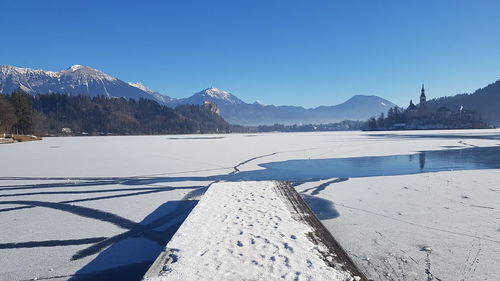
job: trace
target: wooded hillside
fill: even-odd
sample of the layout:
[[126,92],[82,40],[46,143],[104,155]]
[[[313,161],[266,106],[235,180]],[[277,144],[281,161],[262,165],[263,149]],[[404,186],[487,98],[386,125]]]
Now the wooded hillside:
[[154,101],[145,99],[133,100],[135,99],[113,98],[100,96],[94,97],[83,95],[72,96],[58,93],[32,96],[18,90],[9,95],[0,95],[0,133],[8,133],[45,135],[82,134],[96,135],[103,134],[156,134],[191,133],[207,133],[230,132],[230,125],[208,107],[204,105],[181,105],[174,109],[161,105]]

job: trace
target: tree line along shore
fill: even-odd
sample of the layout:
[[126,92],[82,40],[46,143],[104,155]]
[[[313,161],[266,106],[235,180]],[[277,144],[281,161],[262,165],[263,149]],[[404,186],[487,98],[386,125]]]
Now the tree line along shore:
[[56,93],[31,96],[20,90],[16,90],[11,95],[0,95],[0,134],[17,135],[55,136],[62,135],[105,135],[178,134],[201,133],[223,133],[230,132],[231,126],[215,112],[212,104],[196,105],[181,105],[173,109],[151,100],[143,99],[138,100],[121,98],[97,97],[91,97],[84,95],[78,95],[74,96]]

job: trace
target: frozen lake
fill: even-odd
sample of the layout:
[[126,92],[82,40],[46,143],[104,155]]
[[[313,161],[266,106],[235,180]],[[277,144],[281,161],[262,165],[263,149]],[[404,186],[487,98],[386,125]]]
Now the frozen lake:
[[290,180],[318,216],[341,243],[361,269],[373,280],[498,280],[500,259],[500,175],[500,130],[420,131],[385,133],[348,132],[233,135],[146,136],[47,138],[39,142],[0,145],[0,280],[48,279],[53,280],[98,280],[121,273],[122,280],[138,280],[147,269],[211,183],[222,181],[268,180]]

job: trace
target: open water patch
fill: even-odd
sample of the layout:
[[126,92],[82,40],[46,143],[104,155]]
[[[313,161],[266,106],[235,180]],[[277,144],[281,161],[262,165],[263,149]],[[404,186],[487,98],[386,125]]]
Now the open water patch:
[[[258,164],[263,169],[247,171],[241,171],[237,169],[231,173],[223,175],[174,177],[156,177],[140,178],[120,183],[124,185],[144,185],[157,183],[191,181],[256,181],[267,180],[288,181],[300,183],[338,178],[350,178],[380,176],[388,176],[407,175],[432,172],[489,169],[500,169],[500,145],[492,147],[473,147],[461,149],[451,149],[432,151],[425,151],[404,155],[373,156],[344,158],[301,159],[271,162]],[[242,162],[238,166],[253,160],[267,156],[264,155]]]
[[462,149],[452,149],[433,151],[423,151],[415,154],[342,158],[312,159],[304,159],[273,162],[258,164],[265,169],[254,171],[242,172],[234,175],[242,179],[259,180],[284,180],[293,181],[316,180],[335,178],[349,178],[379,176],[407,175],[431,172],[486,169],[500,169],[500,147],[477,147]]

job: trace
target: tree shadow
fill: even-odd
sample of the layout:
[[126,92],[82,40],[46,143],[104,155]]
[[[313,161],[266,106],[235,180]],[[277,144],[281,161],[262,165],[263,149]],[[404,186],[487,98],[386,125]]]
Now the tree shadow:
[[[21,205],[0,210],[0,212],[39,207],[50,208],[89,218],[107,222],[123,229],[123,232],[112,237],[93,237],[77,240],[69,240],[29,241],[16,246],[11,243],[4,244],[5,248],[54,246],[63,245],[89,245],[73,255],[72,261],[100,253],[95,259],[78,271],[72,280],[139,280],[162,250],[197,203],[195,200],[170,201],[162,205],[138,224],[115,214],[72,204],[79,202],[108,199],[170,191],[176,189],[194,189],[183,198],[187,199],[200,196],[206,191],[206,187],[198,186],[150,186],[163,183],[275,180],[300,182],[315,181],[338,178],[316,187],[311,195],[317,195],[330,184],[342,181],[352,177],[364,177],[386,175],[401,175],[448,170],[487,169],[500,168],[500,147],[485,147],[423,152],[419,154],[345,158],[288,160],[260,164],[261,170],[241,171],[234,166],[234,172],[223,174],[193,177],[185,176],[160,176],[97,178],[38,178],[22,177],[14,178],[0,177],[0,180],[18,181],[41,180],[63,181],[58,183],[35,184],[0,186],[0,191],[14,191],[18,194],[2,196],[5,197],[62,194],[104,194],[98,197],[82,198],[57,202],[49,202],[30,200],[18,200],[0,201],[0,205]],[[315,196],[301,194],[308,205],[320,219],[331,219],[340,216],[332,202]],[[103,186],[106,188],[90,190],[77,190],[91,186]],[[73,189],[57,191],[42,191],[47,188]],[[113,189],[109,185],[119,185],[123,187]],[[119,194],[105,194],[109,192],[128,192]],[[26,189],[34,189],[33,192],[20,192]]]
[[141,280],[142,277],[172,237],[194,207],[195,207],[198,201],[194,200],[183,200],[179,201],[170,201],[162,205],[141,221],[138,225],[125,232],[94,244],[89,247],[78,252],[73,257],[73,259],[79,259],[98,252],[104,248],[110,247],[99,253],[96,258],[79,270],[70,280]]

